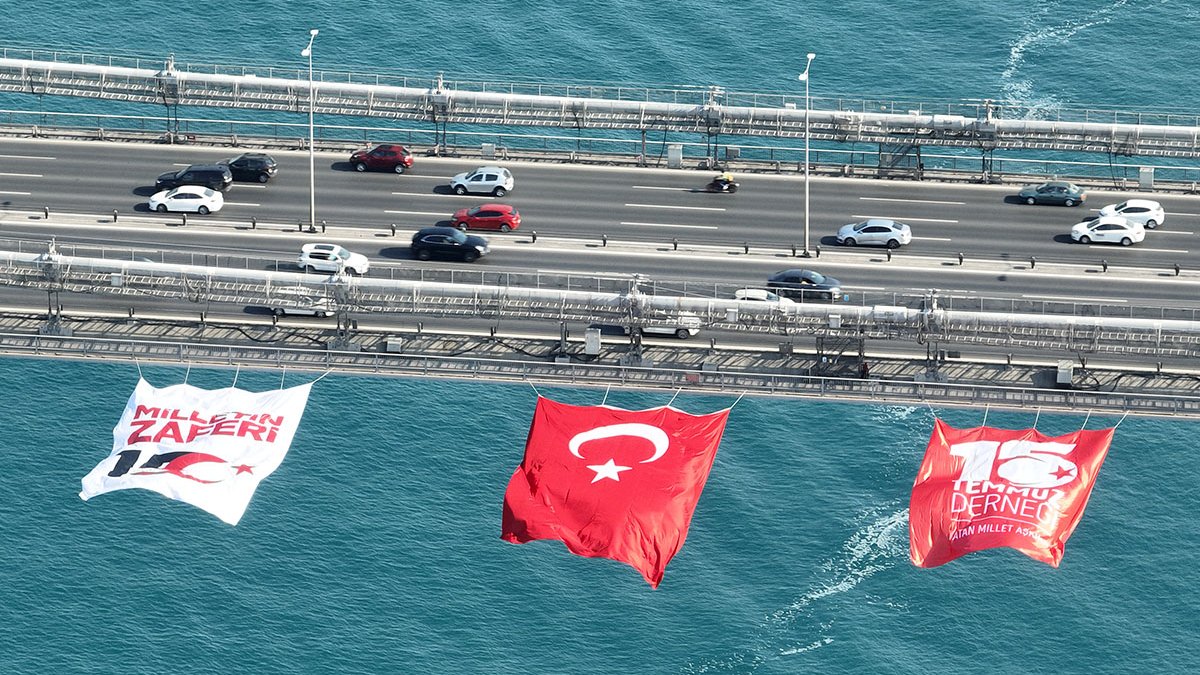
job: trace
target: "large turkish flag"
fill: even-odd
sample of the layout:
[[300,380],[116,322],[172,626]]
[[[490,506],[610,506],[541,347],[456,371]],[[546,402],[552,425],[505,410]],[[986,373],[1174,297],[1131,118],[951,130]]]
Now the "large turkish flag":
[[985,427],[957,430],[937,419],[914,485],[910,505],[910,559],[919,567],[935,567],[974,551],[997,547],[1010,547],[1056,568],[1064,555],[1065,544],[1080,520],[1114,435],[1114,428],[1076,432],[1056,437],[1046,436],[1033,429],[1007,430]]
[[504,501],[501,538],[516,544],[541,539],[560,539],[572,553],[590,557],[605,557],[633,565],[654,588],[660,584],[667,564],[684,543],[691,517],[710,471],[728,417],[729,409],[706,415],[692,415],[667,407],[634,412],[606,406],[573,406],[538,397],[523,461],[510,479]]

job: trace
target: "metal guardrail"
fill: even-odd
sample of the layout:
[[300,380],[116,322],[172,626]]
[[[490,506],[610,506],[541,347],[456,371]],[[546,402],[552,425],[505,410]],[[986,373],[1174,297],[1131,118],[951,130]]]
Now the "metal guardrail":
[[530,382],[547,386],[615,386],[661,390],[685,389],[697,393],[836,399],[861,402],[921,404],[977,407],[983,405],[1016,410],[1036,409],[1099,413],[1200,418],[1200,397],[1130,392],[1110,392],[990,386],[896,380],[871,380],[747,372],[734,372],[478,358],[216,344],[48,336],[0,333],[0,353],[20,356],[86,358],[222,367],[277,368],[390,376]]

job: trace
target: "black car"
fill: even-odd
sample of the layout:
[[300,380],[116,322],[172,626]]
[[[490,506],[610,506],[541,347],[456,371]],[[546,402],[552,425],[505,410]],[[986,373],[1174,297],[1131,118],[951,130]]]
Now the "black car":
[[277,174],[277,164],[274,158],[264,153],[248,152],[231,159],[223,160],[220,164],[227,166],[230,170],[235,181],[241,181],[266,183]]
[[490,252],[486,238],[473,235],[468,235],[454,227],[430,227],[419,230],[412,238],[411,250],[414,257],[420,260],[428,260],[433,257],[459,259],[465,262],[472,262]]
[[838,280],[815,271],[800,269],[790,269],[772,275],[768,280],[767,287],[775,291],[780,296],[798,300],[812,300],[816,299],[837,300],[842,295],[841,284]]
[[229,167],[222,165],[192,165],[182,169],[162,174],[157,178],[155,186],[157,190],[166,190],[185,185],[197,185],[220,191],[226,191],[232,185],[233,177]]

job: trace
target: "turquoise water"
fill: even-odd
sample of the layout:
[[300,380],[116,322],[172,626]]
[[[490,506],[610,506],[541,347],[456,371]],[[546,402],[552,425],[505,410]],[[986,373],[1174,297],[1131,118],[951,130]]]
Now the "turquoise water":
[[[529,386],[328,376],[315,386],[292,452],[263,485],[236,529],[192,507],[138,490],[78,500],[79,480],[111,449],[111,430],[139,374],[132,364],[0,359],[0,379],[10,391],[0,427],[0,673],[405,673],[1190,672],[1200,671],[1198,533],[1193,423],[1125,419],[1087,510],[1057,571],[1005,549],[977,554],[934,570],[916,570],[907,561],[906,500],[931,427],[931,409],[744,398],[737,403],[688,539],[656,592],[622,563],[570,556],[554,541],[512,546],[499,541],[501,496],[521,453],[536,395]],[[0,43],[144,54],[173,52],[188,60],[298,64],[309,27],[319,27],[318,60],[326,68],[680,84],[720,84],[732,89],[795,90],[805,51],[815,51],[813,94],[926,99],[1017,98],[1043,105],[1198,106],[1191,65],[1200,11],[1184,2],[889,2],[799,3],[599,2],[578,6],[523,2],[354,4],[310,0],[215,4],[209,21],[194,21],[195,8],[165,1],[55,3],[33,0],[8,7]],[[664,404],[670,395],[612,391],[607,402],[633,408]],[[732,404],[732,398],[680,395],[675,406],[705,413]],[[1038,428],[1053,435],[1079,427],[1080,417],[1040,415]],[[599,403],[603,390],[543,390],[571,404]],[[183,380],[185,368],[143,367],[148,381],[160,386]],[[237,384],[251,390],[278,386],[279,374],[241,372]],[[233,371],[192,370],[190,383],[226,387]],[[988,424],[1028,427],[1036,415],[990,412]],[[979,424],[984,411],[944,411],[956,427]]]

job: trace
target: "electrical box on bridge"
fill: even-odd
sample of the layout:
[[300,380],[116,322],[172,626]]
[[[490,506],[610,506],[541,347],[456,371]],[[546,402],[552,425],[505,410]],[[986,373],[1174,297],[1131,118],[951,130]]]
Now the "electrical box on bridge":
[[597,328],[588,328],[585,332],[585,338],[584,351],[585,355],[599,355],[601,346],[601,330]]
[[1055,383],[1056,388],[1063,389],[1071,389],[1073,385],[1073,375],[1074,361],[1065,359],[1058,361]]

